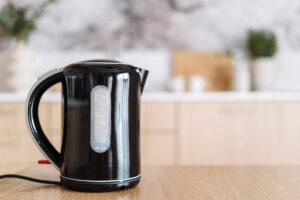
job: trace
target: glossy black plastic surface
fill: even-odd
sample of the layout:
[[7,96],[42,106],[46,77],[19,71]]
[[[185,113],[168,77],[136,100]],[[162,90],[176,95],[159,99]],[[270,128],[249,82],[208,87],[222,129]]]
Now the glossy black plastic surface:
[[101,183],[85,182],[73,180],[69,180],[62,177],[61,176],[61,181],[63,186],[69,189],[78,191],[87,192],[109,192],[118,190],[122,190],[132,188],[137,185],[140,181],[140,178],[134,179],[134,180],[118,182],[106,183]]
[[52,74],[46,79],[40,79],[29,93],[26,103],[26,119],[28,126],[30,132],[34,141],[46,157],[54,164],[56,168],[61,168],[61,155],[54,147],[49,141],[42,129],[41,126],[38,115],[38,111],[40,100],[44,92],[50,87],[55,84],[63,81],[64,80],[62,71],[58,71]]
[[[140,175],[140,97],[147,77],[148,71],[114,61],[93,60],[76,63],[65,67],[58,76],[62,82],[64,102],[63,107],[63,133],[61,153],[57,155],[49,144],[45,140],[36,142],[41,146],[45,145],[46,147],[41,149],[50,157],[58,160],[56,164],[61,171],[61,178],[63,185],[69,188],[82,191],[107,191],[132,187],[138,183],[139,178],[131,179]],[[91,103],[91,90],[98,85],[103,85],[109,88],[111,95],[111,144],[107,151],[100,153],[94,152],[90,145]],[[35,100],[34,96],[39,97],[42,92],[40,86],[37,86],[37,92],[33,92],[32,104],[36,105],[39,100]],[[33,112],[32,118],[36,118],[37,112]],[[37,129],[37,135],[44,135],[39,133],[43,130]],[[54,82],[49,83],[47,87],[42,87],[44,90]],[[115,181],[122,181],[123,185]],[[76,184],[77,180],[82,184]],[[34,139],[40,140],[39,136]],[[45,149],[52,149],[46,152]]]

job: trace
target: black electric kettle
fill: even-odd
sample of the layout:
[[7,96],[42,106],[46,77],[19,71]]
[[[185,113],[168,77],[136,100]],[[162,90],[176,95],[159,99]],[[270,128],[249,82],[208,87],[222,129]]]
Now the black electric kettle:
[[[97,192],[118,190],[133,187],[139,183],[140,179],[140,99],[148,73],[148,71],[137,67],[110,60],[90,60],[72,64],[64,68],[54,70],[40,77],[29,93],[26,103],[26,119],[29,130],[33,139],[37,146],[44,155],[60,172],[61,183],[64,187],[75,190]],[[39,102],[44,92],[55,83],[62,83],[63,107],[63,113],[62,144],[60,154],[51,144],[42,130],[38,115]]]

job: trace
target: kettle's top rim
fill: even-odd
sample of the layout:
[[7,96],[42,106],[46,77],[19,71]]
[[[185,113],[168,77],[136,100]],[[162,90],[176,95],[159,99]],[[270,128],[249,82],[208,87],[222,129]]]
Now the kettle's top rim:
[[65,68],[66,68],[79,65],[99,64],[100,65],[123,65],[131,68],[135,70],[138,69],[138,70],[149,71],[146,69],[142,69],[144,68],[134,66],[130,64],[124,63],[117,60],[107,59],[90,59],[92,60],[87,60],[76,62],[73,63],[66,66]]
[[124,63],[123,63],[117,60],[107,59],[93,59],[89,60],[85,60],[73,63],[71,64],[79,64],[92,63],[96,63],[111,64],[117,64],[115,63],[120,64],[126,64]]

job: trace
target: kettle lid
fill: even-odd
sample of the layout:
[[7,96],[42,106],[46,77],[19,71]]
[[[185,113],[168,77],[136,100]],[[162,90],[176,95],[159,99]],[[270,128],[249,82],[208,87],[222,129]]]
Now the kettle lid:
[[122,63],[120,61],[109,59],[94,59],[90,60],[87,60],[78,62],[78,64],[81,63],[79,64],[92,62],[96,63],[100,62],[101,63]]

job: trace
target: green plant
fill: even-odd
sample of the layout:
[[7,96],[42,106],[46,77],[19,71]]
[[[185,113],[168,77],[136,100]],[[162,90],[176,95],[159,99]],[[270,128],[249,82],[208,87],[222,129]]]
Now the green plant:
[[9,38],[13,38],[19,41],[27,42],[31,33],[35,30],[36,26],[36,21],[41,17],[44,12],[45,9],[48,4],[55,1],[56,0],[47,0],[39,6],[39,8],[35,10],[31,16],[28,15],[30,11],[29,7],[18,7],[14,4],[10,2],[4,7],[0,10],[0,30],[3,35]]
[[263,57],[273,57],[277,50],[277,44],[276,35],[272,32],[268,30],[250,30],[248,33],[248,39],[247,44],[248,42],[248,48],[252,57],[254,58]]

